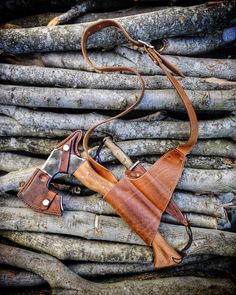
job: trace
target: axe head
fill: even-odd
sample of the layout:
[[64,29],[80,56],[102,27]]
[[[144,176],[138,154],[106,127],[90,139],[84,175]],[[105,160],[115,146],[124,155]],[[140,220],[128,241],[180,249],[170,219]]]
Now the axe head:
[[18,194],[18,197],[31,208],[36,211],[49,214],[61,216],[63,211],[62,202],[62,197],[55,191],[50,188],[50,183],[55,175],[60,174],[72,174],[84,160],[80,156],[78,149],[78,144],[82,136],[82,131],[78,130],[73,133],[57,146],[52,152],[46,161],[41,169],[39,168],[36,169],[33,174],[30,178],[21,189]]
[[47,188],[51,179],[51,177],[45,172],[37,167],[33,174],[30,178],[21,189],[19,193],[18,192],[18,197],[31,208],[36,211],[56,215],[61,216],[63,210],[61,197],[55,192]]

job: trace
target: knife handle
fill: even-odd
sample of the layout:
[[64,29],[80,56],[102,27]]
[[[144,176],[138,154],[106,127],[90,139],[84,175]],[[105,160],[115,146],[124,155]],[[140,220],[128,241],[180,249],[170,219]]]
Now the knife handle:
[[114,185],[114,184],[104,178],[97,173],[93,168],[90,163],[86,160],[81,164],[73,174],[81,183],[90,189],[103,195],[103,196],[111,190]]
[[104,143],[106,147],[108,147],[116,159],[117,158],[128,170],[133,164],[133,163],[131,159],[127,156],[119,146],[115,144],[111,138],[112,137],[105,137],[104,139]]

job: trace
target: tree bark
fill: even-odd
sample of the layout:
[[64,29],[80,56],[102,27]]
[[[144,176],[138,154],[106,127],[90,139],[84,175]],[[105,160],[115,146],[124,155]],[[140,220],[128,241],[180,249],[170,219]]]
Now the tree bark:
[[[147,276],[147,272],[153,271],[153,265],[127,264],[105,263],[101,264],[97,263],[88,263],[70,264],[66,266],[79,275],[90,278],[91,277],[99,277],[112,274],[119,275],[123,275],[117,279],[119,280],[128,274],[134,274],[129,279],[142,279],[143,274],[137,276],[137,273],[146,272],[145,277],[148,278],[159,278],[183,275],[201,274],[209,277],[213,271],[215,274],[224,274],[224,277],[228,276],[230,277],[229,271],[233,269],[233,263],[231,260],[224,258],[215,258],[204,260],[203,257],[201,263],[197,263],[186,265],[182,265],[172,268],[160,271],[152,272]],[[39,276],[31,272],[12,269],[0,269],[0,283],[2,287],[33,287],[45,285],[46,281]]]
[[223,30],[222,32],[215,34],[201,36],[185,37],[179,37],[167,38],[162,40],[158,40],[153,42],[156,48],[161,50],[161,53],[166,54],[185,56],[189,56],[207,53],[214,50],[225,48],[227,44],[233,43],[230,41],[224,41],[223,36]]
[[[28,107],[53,108],[84,109],[94,109],[96,105],[96,110],[123,110],[125,109],[134,102],[138,92],[137,90],[107,90],[105,85],[103,89],[73,89],[67,88],[63,89],[59,88],[33,87],[6,85],[0,85],[1,104]],[[236,89],[230,90],[195,91],[186,91],[196,110],[230,111],[236,111]],[[169,110],[182,111],[184,108],[183,104],[178,94],[175,90],[168,89],[164,90],[146,90],[142,101],[136,109],[139,110],[150,110],[154,111],[159,110]]]
[[153,269],[153,264],[152,262],[153,258],[151,249],[145,246],[125,244],[106,241],[92,241],[75,237],[71,237],[55,234],[27,232],[9,231],[1,231],[0,236],[3,237],[20,245],[31,249],[49,254],[61,260],[69,260],[78,261],[83,263],[88,262],[110,263],[114,264],[118,263],[131,264],[135,263],[147,265],[147,269]]
[[[231,80],[236,80],[236,75],[234,71],[228,67],[230,65],[235,66],[236,60],[234,59],[217,59],[209,58],[211,59],[203,58],[186,57],[178,56],[165,56],[167,60],[176,66],[183,74],[187,76],[206,77],[208,78],[211,77],[226,79]],[[163,74],[162,70],[154,64],[150,58],[145,54],[141,54],[138,52],[128,48],[119,46],[115,50],[115,52],[123,57],[137,66],[138,69],[142,67],[146,74],[156,74],[158,73]],[[145,70],[144,65],[147,65]],[[221,72],[224,71],[224,73]]]
[[[125,28],[133,38],[148,41],[154,40],[158,38],[163,38],[179,35],[193,35],[196,33],[211,31],[218,27],[223,27],[229,23],[234,14],[235,1],[228,1],[223,3],[216,3],[210,6],[203,4],[198,6],[175,8],[170,8],[154,12],[132,16],[125,17],[117,19]],[[78,24],[73,25],[61,26],[50,28],[41,27],[25,29],[2,30],[0,33],[0,49],[13,54],[19,54],[33,52],[54,51],[79,50],[82,33],[88,24]],[[88,44],[89,47],[101,47],[108,48],[120,43],[124,42],[124,39],[119,32],[109,28],[104,32],[99,32],[91,38]],[[11,46],[14,41],[14,47]],[[138,25],[142,23],[141,27]]]
[[[82,237],[88,239],[108,241],[133,244],[144,245],[144,243],[125,223],[120,217],[112,217],[101,215],[97,218],[96,227],[95,224],[95,215],[87,212],[64,212],[63,217],[58,218],[53,216],[37,213],[30,209],[18,208],[9,208],[3,207],[0,209],[1,217],[0,228],[4,230],[11,230],[35,232],[39,232],[70,235]],[[193,227],[193,243],[187,252],[188,255],[199,254],[207,254],[223,256],[236,256],[235,233],[228,232],[211,229],[206,229]],[[170,245],[179,250],[186,244],[188,238],[183,226],[161,223],[160,230],[161,233]],[[65,243],[68,245],[71,247],[71,243]],[[148,251],[152,251],[147,246]]]
[[[0,116],[0,136],[23,136],[30,137],[49,138],[66,137],[73,131],[71,130],[66,130],[54,128],[55,129],[45,128],[38,128],[35,126],[22,126],[15,120],[11,118],[4,116]],[[9,126],[11,126],[10,130]]]
[[[116,143],[129,157],[137,157],[149,155],[163,154],[172,149],[176,147],[181,141],[176,140],[146,139],[139,139],[135,140],[120,141]],[[222,157],[236,158],[236,146],[234,142],[226,140],[214,139],[208,140],[198,140],[192,151],[189,153],[192,155],[198,155]],[[111,161],[115,159],[111,152],[108,148],[104,147],[100,152],[100,160],[103,162],[107,161],[107,162]],[[90,148],[90,155],[95,156],[96,151],[98,147]]]
[[58,144],[60,140],[58,139],[37,138],[29,137],[2,137],[0,141],[0,151],[3,152],[3,151],[10,152],[25,152],[38,155],[49,155],[53,148]]
[[179,278],[177,277],[152,280],[136,281],[129,280],[113,283],[105,284],[88,282],[75,274],[64,265],[56,259],[50,256],[42,254],[34,253],[30,251],[9,246],[1,245],[1,251],[0,262],[6,264],[23,268],[29,271],[31,271],[41,276],[49,283],[53,290],[53,294],[105,294],[125,294],[129,291],[129,294],[144,294],[157,292],[161,295],[168,294],[176,294],[176,290],[183,294],[188,294],[191,289],[191,294],[228,294],[234,294],[236,288],[230,279],[215,279],[191,277],[192,276]]
[[[0,152],[26,152],[31,154],[44,155],[49,155],[53,148],[63,139],[54,139],[27,137],[2,137],[0,143]],[[176,140],[146,139],[129,140],[120,142],[116,142],[129,157],[140,157],[150,155],[163,154],[169,150],[175,148],[181,141]],[[236,159],[236,146],[234,142],[222,139],[211,139],[209,140],[198,140],[190,154],[196,156],[207,156],[229,158]],[[100,158],[102,162],[109,162],[115,159],[110,150],[106,148],[103,148],[100,153]],[[90,149],[92,157],[95,156],[96,147]]]
[[[215,196],[210,194],[206,195],[198,195],[190,193],[176,191],[173,195],[173,200],[175,201],[182,212],[190,212],[202,215],[202,214],[219,218],[225,219],[227,215],[224,209],[225,205],[232,203],[234,197],[233,193],[220,194]],[[113,208],[106,202],[102,199],[100,195],[94,194],[89,196],[85,196],[81,195],[79,196],[65,192],[59,192],[63,197],[63,206],[66,211],[81,211],[90,212],[95,214],[110,215],[117,215]],[[23,208],[27,207],[22,201],[15,196],[4,193],[0,193],[0,206],[4,207]]]
[[12,153],[0,152],[0,171],[4,171],[7,172],[20,170],[30,168],[37,166],[42,166],[45,161],[45,159],[42,159],[28,156],[17,154]]
[[[82,15],[68,22],[68,23],[72,23],[74,24],[79,23],[83,23],[92,22],[101,19],[105,19],[116,18],[125,16],[138,14],[142,13],[146,13],[151,11],[158,10],[162,9],[167,7],[159,6],[151,7],[147,6],[147,7],[142,5],[142,6],[139,5],[113,11],[99,12],[87,13],[89,14]],[[9,21],[10,24],[17,25],[23,28],[37,27],[42,26],[46,26],[49,22],[52,19],[61,15],[59,12],[48,12],[46,13],[32,15],[21,18],[14,19]],[[117,7],[113,7],[114,9]]]
[[[38,157],[27,156],[16,153],[0,152],[0,171],[9,172],[25,169],[37,166],[42,166],[47,158],[42,159]],[[225,169],[231,169],[236,167],[236,161],[232,159],[218,157],[188,156],[185,163],[185,168],[204,169],[220,170]],[[149,164],[154,164],[160,157],[160,155],[155,155],[151,157],[143,157],[139,156],[136,158],[142,162],[145,162]],[[105,158],[103,162],[108,162]]]
[[[236,167],[236,160],[218,157],[197,156],[193,156],[189,155],[188,156],[186,160],[185,165],[186,168],[203,169],[221,170],[222,169],[231,169]],[[153,164],[161,157],[158,155],[155,155],[151,156],[139,156],[135,158],[134,159],[134,160],[138,160],[142,162],[145,162],[149,164]],[[9,171],[17,170],[10,167],[9,166],[10,170]],[[26,169],[29,166],[25,166]],[[1,154],[0,152],[0,156],[1,158]],[[7,164],[6,167],[8,166]]]
[[[231,224],[228,218],[228,217],[221,219],[223,218],[218,218],[210,216],[197,214],[191,213],[184,213],[185,218],[188,220],[190,225],[194,227],[223,230],[230,230],[231,228]],[[181,224],[175,218],[167,214],[163,214],[162,219],[162,221],[171,224]]]
[[[12,127],[12,129],[9,129],[10,123],[3,116],[3,122],[0,126],[0,136],[6,136],[29,135],[29,130],[35,130],[30,134],[33,136],[37,134],[36,130],[49,129],[50,134],[55,129],[55,133],[54,137],[66,133],[66,130],[72,131],[78,129],[87,130],[94,124],[103,120],[109,117],[95,113],[81,114],[65,114],[48,112],[34,111],[26,108],[4,105],[0,105],[0,113],[10,117],[17,121]],[[100,136],[105,134],[111,135],[116,139],[126,140],[129,139],[137,139],[146,138],[144,139],[156,138],[183,139],[189,137],[189,123],[181,121],[165,122],[148,122],[125,120],[116,120],[101,126],[95,132],[99,132]],[[201,121],[199,123],[199,139],[206,138],[236,138],[236,121],[235,116],[232,116],[221,119]],[[17,124],[18,129],[13,127]],[[20,124],[23,128],[19,128]]]
[[[174,65],[186,76],[211,78],[211,77],[236,81],[236,75],[234,70],[236,61],[235,59],[223,59],[203,58],[163,55],[167,60]],[[111,66],[122,65],[130,67],[134,67],[143,75],[163,75],[163,71],[144,53],[124,47],[118,46],[113,51],[103,52],[95,51],[89,52],[89,56],[94,63],[98,65]],[[58,53],[46,53],[42,54],[42,58],[44,66],[75,69],[85,71],[95,71],[92,67],[87,64],[80,52],[60,52]],[[213,79],[207,79],[210,81]]]
[[[30,66],[7,64],[2,63],[0,67],[0,80],[6,82],[17,84],[43,86],[49,86],[73,88],[81,88],[115,90],[120,90],[139,89],[140,85],[136,76],[125,74],[117,74],[113,73],[107,74],[95,73],[84,71],[78,71],[67,69],[53,68],[34,66]],[[177,79],[185,89],[194,90],[219,90],[234,89],[236,82],[217,78],[177,77]],[[145,83],[146,89],[170,89],[174,87],[165,76],[156,75],[154,76],[143,76]],[[7,97],[7,93],[15,91],[17,96],[17,91],[23,90],[27,91],[27,87],[5,86],[1,85],[2,92],[5,93],[5,97]],[[36,88],[29,88],[29,94],[33,95],[31,91]],[[64,91],[70,91],[70,95],[76,92],[68,89]],[[60,89],[53,89],[50,91],[63,91]],[[36,89],[40,92],[40,87]]]

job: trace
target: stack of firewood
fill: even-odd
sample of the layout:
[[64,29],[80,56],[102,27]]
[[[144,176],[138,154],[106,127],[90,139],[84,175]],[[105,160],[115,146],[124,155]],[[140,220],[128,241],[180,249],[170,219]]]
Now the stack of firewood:
[[[46,294],[52,289],[57,294],[235,294],[236,288],[233,270],[236,253],[236,235],[232,228],[235,204],[236,178],[235,162],[236,156],[236,99],[235,18],[235,0],[204,3],[206,1],[192,1],[197,6],[189,6],[188,1],[49,1],[45,7],[45,1],[4,1],[0,6],[2,26],[0,30],[0,234],[0,284],[7,293],[25,294]],[[72,176],[66,175],[56,177],[53,184],[63,197],[64,217],[56,217],[34,212],[15,196],[22,185],[29,177],[37,166],[41,166],[56,144],[76,129],[86,130],[94,124],[125,109],[134,101],[140,86],[136,77],[127,73],[97,73],[85,61],[81,52],[81,36],[88,23],[103,18],[116,18],[134,38],[152,43],[162,54],[184,74],[185,78],[177,78],[186,90],[195,108],[199,121],[199,140],[187,159],[184,172],[172,197],[192,225],[193,244],[180,264],[174,267],[154,270],[152,251],[122,220],[111,207],[97,194],[84,187]],[[140,50],[130,45],[116,29],[108,28],[89,38],[90,58],[98,65],[123,65],[136,68],[144,77],[146,89],[142,103],[128,116],[97,128],[90,142],[91,154],[94,155],[104,136],[111,136],[127,155],[134,159],[141,159],[147,169],[163,154],[189,137],[189,124],[182,102],[163,72]],[[176,250],[182,249],[188,239],[185,229],[170,216],[164,213],[159,231]],[[117,178],[121,178],[125,169],[114,157],[108,147],[103,147],[100,153],[100,161],[112,171]]]

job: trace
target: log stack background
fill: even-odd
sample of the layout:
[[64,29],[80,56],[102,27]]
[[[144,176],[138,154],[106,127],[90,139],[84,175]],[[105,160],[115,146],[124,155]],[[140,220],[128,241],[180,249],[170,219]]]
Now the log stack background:
[[[0,37],[0,227],[0,278],[1,294],[49,294],[51,289],[56,294],[236,294],[234,271],[236,250],[235,218],[236,164],[236,104],[235,13],[235,1],[191,1],[191,5],[186,1],[35,1],[0,1],[1,24]],[[102,18],[117,18],[134,38],[150,42],[166,56],[186,77],[178,78],[191,98],[199,119],[200,131],[198,142],[187,159],[184,171],[173,197],[192,225],[194,241],[182,263],[178,266],[154,271],[152,252],[128,227],[99,195],[83,187],[73,177],[65,176],[55,179],[54,185],[63,196],[64,216],[59,218],[34,212],[23,204],[16,196],[18,189],[30,175],[36,166],[41,166],[55,145],[75,129],[87,130],[91,125],[126,108],[134,100],[139,87],[137,78],[126,73],[97,73],[85,63],[80,50],[80,40],[87,23]],[[125,65],[137,68],[144,77],[147,89],[143,101],[137,109],[123,119],[102,126],[95,132],[91,141],[91,152],[94,156],[103,136],[111,135],[125,152],[133,159],[141,159],[147,168],[164,153],[188,137],[189,125],[183,105],[167,79],[146,55],[134,48],[115,30],[107,29],[96,34],[89,41],[91,59],[101,65]],[[162,235],[177,249],[181,249],[187,238],[184,228],[165,213],[161,227]],[[99,158],[120,179],[124,169],[114,158],[108,148],[104,147]]]

